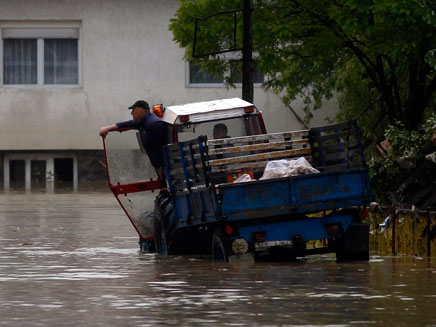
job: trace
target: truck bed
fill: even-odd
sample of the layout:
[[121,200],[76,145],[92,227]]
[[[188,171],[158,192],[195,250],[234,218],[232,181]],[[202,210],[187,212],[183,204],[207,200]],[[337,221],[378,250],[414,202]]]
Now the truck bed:
[[223,184],[218,187],[216,193],[220,200],[221,215],[230,220],[246,219],[277,216],[296,214],[304,214],[327,210],[364,205],[371,198],[367,168],[322,173],[253,181],[241,183]]
[[[221,220],[242,220],[286,216],[290,220],[292,215],[302,215],[327,210],[341,209],[364,205],[371,199],[368,171],[364,164],[362,148],[355,123],[344,123],[310,130],[211,140],[204,137],[167,146],[164,151],[170,191],[174,199],[175,218],[179,227],[208,223]],[[236,183],[229,182],[229,175],[239,175],[247,170],[255,178],[259,178],[268,161],[279,159],[291,159],[304,155],[321,173]]]

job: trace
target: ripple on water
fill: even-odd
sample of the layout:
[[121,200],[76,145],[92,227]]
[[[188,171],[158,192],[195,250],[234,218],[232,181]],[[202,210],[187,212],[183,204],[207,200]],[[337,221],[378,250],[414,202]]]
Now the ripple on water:
[[217,264],[198,259],[138,253],[137,235],[111,194],[105,195],[50,195],[38,196],[31,195],[0,197],[0,325],[9,327],[34,326],[54,327],[63,326],[248,326],[252,327],[301,326],[362,326],[387,324],[398,326],[421,325],[436,325],[434,310],[436,306],[436,269],[434,261],[388,256],[371,256],[370,262],[337,264],[333,257],[321,256],[290,263],[262,263],[246,265],[230,264]]

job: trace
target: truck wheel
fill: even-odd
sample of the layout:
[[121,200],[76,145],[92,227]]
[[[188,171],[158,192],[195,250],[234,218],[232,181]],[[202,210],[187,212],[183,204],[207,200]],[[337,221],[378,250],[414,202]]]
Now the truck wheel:
[[335,241],[336,253],[336,258],[338,262],[363,261],[369,261],[369,225],[361,223],[352,223],[344,234],[344,236],[336,239]]
[[228,247],[225,246],[225,243],[223,235],[220,229],[219,228],[215,230],[212,240],[212,257],[214,261],[221,262],[228,262],[228,256],[229,254]]
[[145,253],[152,253],[156,252],[155,243],[155,241],[151,240],[143,240],[140,238],[138,243],[139,243],[140,248],[140,252]]
[[167,247],[166,237],[165,234],[162,224],[162,212],[159,204],[157,200],[156,202],[154,214],[155,239],[155,244],[156,252],[159,253],[164,254],[168,254]]
[[158,221],[155,221],[155,244],[156,252],[159,253],[167,255],[168,253],[167,248],[167,244],[165,234],[163,231],[160,220],[156,220]]

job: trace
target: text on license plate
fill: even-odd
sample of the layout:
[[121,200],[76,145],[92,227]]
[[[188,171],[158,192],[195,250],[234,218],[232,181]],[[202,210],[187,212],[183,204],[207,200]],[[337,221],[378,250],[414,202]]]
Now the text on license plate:
[[254,245],[255,251],[259,251],[267,249],[273,247],[292,247],[292,241],[288,240],[278,240],[280,241],[275,241],[259,242],[255,242]]

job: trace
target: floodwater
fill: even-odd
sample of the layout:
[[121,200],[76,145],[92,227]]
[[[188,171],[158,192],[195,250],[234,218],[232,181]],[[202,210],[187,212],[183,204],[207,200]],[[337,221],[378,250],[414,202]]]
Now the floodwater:
[[0,194],[0,326],[229,326],[436,326],[436,260],[412,257],[372,256],[370,262],[337,264],[332,256],[324,256],[288,263],[227,264],[185,257],[165,257],[160,255],[139,253],[136,234],[113,196],[107,192],[84,194]]

